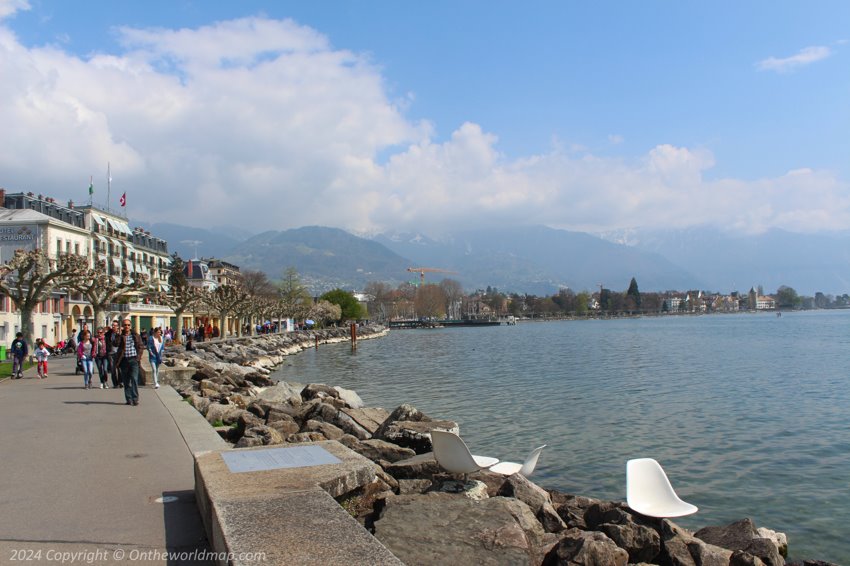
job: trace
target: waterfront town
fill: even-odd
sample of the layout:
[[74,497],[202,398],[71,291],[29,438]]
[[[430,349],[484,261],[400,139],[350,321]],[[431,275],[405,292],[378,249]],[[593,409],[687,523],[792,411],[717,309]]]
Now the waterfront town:
[[[167,241],[142,228],[131,226],[123,213],[29,193],[8,193],[0,188],[0,263],[8,265],[16,253],[41,250],[49,263],[71,255],[82,258],[88,271],[81,272],[83,285],[50,285],[40,290],[42,297],[26,296],[32,300],[32,340],[39,338],[53,345],[85,325],[95,326],[117,318],[130,318],[137,332],[161,326],[183,334],[201,329],[218,336],[240,335],[265,324],[291,331],[299,320],[318,319],[317,324],[355,318],[385,321],[426,320],[510,320],[654,314],[692,314],[834,307],[846,304],[848,297],[800,297],[791,287],[781,287],[773,295],[754,285],[748,292],[710,293],[699,290],[655,292],[640,292],[633,278],[626,292],[615,292],[601,286],[596,292],[564,290],[550,297],[503,293],[491,288],[466,294],[456,280],[444,279],[440,284],[408,283],[395,288],[380,282],[371,283],[361,292],[348,293],[357,300],[354,310],[342,307],[339,313],[309,293],[297,279],[297,272],[289,272],[289,281],[276,288],[261,272],[241,273],[239,266],[218,258],[182,259],[169,252]],[[14,296],[0,294],[0,345],[8,346],[24,322]],[[178,279],[179,289],[173,289],[175,268],[185,276]],[[246,281],[246,275],[259,276],[259,280]]]

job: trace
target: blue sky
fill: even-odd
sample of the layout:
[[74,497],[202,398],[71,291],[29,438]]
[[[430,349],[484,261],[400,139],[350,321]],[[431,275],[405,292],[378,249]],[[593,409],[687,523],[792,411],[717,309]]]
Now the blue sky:
[[[115,189],[131,193],[131,216],[200,225],[209,222],[252,224],[264,230],[322,223],[362,231],[393,229],[432,232],[471,222],[537,222],[560,228],[601,231],[633,227],[681,227],[708,224],[732,230],[757,231],[775,227],[804,232],[847,229],[850,218],[850,104],[850,4],[843,2],[595,2],[171,2],[0,0],[0,72],[16,76],[0,114],[24,140],[6,138],[0,163],[0,183],[10,190],[41,188],[58,198],[74,198],[73,178],[99,174],[111,162]],[[135,196],[142,192],[176,204],[166,208]],[[50,136],[50,159],[37,155],[40,139]]]

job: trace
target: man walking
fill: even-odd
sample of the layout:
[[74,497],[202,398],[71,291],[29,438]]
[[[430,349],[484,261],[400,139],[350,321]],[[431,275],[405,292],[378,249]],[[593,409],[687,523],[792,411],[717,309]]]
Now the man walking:
[[17,332],[15,340],[12,343],[10,348],[13,360],[12,377],[14,379],[18,379],[22,378],[23,367],[25,359],[28,353],[28,346],[23,337],[23,332]]
[[123,383],[126,405],[139,405],[138,380],[140,363],[145,347],[140,336],[132,330],[132,321],[128,318],[122,321],[122,332],[116,356]]
[[113,388],[123,387],[117,362],[117,355],[120,342],[123,338],[119,326],[118,320],[113,320],[109,329],[106,334],[106,338],[108,357],[108,368],[112,381]]

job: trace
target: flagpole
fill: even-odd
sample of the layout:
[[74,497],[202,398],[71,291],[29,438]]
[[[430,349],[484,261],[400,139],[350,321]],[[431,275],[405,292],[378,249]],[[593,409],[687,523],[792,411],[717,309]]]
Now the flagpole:
[[107,207],[106,205],[107,212],[110,212],[111,200],[111,175],[110,164],[108,161],[107,182]]
[[93,176],[90,176],[89,196],[90,200],[90,206],[92,205],[93,199]]

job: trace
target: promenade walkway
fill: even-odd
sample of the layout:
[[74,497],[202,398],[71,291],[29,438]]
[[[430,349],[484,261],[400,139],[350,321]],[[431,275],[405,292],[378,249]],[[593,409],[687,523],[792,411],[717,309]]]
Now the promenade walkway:
[[122,389],[83,389],[82,375],[74,375],[74,359],[70,357],[51,359],[49,378],[38,381],[34,367],[26,371],[23,379],[0,381],[0,564],[211,564],[211,560],[188,560],[184,558],[210,553],[195,500],[192,454],[174,420],[180,415],[180,398],[169,386],[155,391],[151,386],[140,388],[140,406],[126,406]]

